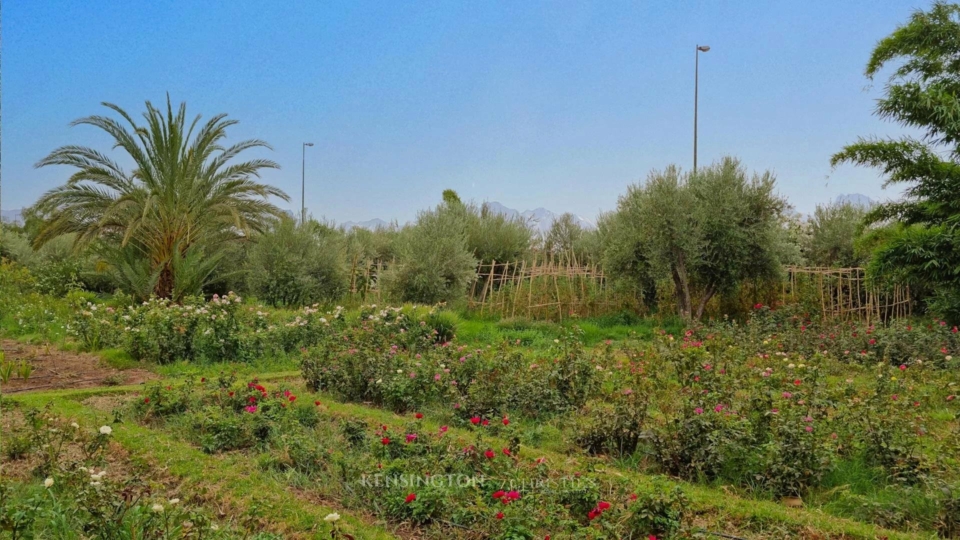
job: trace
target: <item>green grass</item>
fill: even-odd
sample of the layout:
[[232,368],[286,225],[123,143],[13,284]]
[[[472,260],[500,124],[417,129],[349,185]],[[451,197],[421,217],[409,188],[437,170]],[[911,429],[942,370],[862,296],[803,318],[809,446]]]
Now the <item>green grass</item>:
[[568,320],[561,324],[543,321],[534,321],[524,318],[510,318],[500,319],[462,312],[456,314],[456,331],[458,342],[482,345],[495,345],[505,341],[515,342],[519,340],[522,345],[537,348],[548,348],[560,333],[563,326],[577,325],[583,332],[584,345],[593,346],[608,340],[614,341],[629,339],[649,339],[659,328],[678,336],[684,327],[681,320],[668,318],[662,321],[650,318],[641,318],[628,312],[600,317]]
[[880,522],[888,526],[901,528],[912,525],[924,529],[932,529],[936,524],[939,511],[936,502],[925,489],[918,489],[889,482],[887,475],[879,468],[870,466],[864,457],[856,457],[837,463],[824,479],[823,487],[810,494],[810,501],[821,506],[828,513],[862,521]]
[[115,369],[124,370],[140,367],[146,367],[131,357],[126,351],[119,349],[103,349],[97,353],[107,365]]
[[260,358],[251,362],[230,362],[204,363],[185,361],[180,361],[169,364],[151,366],[151,370],[165,377],[213,377],[221,373],[229,373],[241,376],[256,376],[260,374],[300,370],[300,359],[299,354],[295,355],[292,354],[266,358]]

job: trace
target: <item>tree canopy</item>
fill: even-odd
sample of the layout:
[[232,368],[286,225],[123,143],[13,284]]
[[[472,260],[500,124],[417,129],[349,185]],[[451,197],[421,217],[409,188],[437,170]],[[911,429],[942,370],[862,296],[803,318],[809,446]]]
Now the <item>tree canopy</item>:
[[960,51],[960,5],[937,2],[928,11],[916,11],[907,22],[877,44],[866,67],[866,76],[872,80],[888,65],[896,66],[885,87],[885,95],[877,102],[876,113],[880,117],[922,131],[919,138],[907,136],[895,139],[863,138],[832,156],[832,164],[850,163],[878,168],[886,175],[885,187],[894,184],[906,184],[903,200],[878,205],[867,216],[867,223],[895,225],[874,250],[869,268],[872,277],[893,278],[932,291],[930,308],[955,321],[960,320],[960,166]]
[[745,279],[776,276],[779,271],[778,246],[781,236],[779,229],[785,202],[774,193],[775,180],[769,172],[750,177],[737,159],[726,158],[693,174],[683,173],[676,167],[652,172],[645,183],[630,186],[626,194],[620,198],[616,212],[601,219],[601,231],[605,238],[604,259],[615,270],[640,279],[668,280],[673,286],[679,312],[687,317],[697,319],[701,317],[707,304],[715,295],[731,290]]
[[257,139],[224,146],[227,128],[237,123],[220,113],[201,125],[199,114],[188,124],[184,102],[175,112],[168,95],[165,112],[146,102],[145,124],[139,124],[123,109],[111,103],[102,104],[122,118],[91,116],[74,121],[72,125],[91,125],[107,133],[114,141],[113,147],[122,150],[135,164],[130,172],[105,154],[92,148],[72,145],[57,148],[36,166],[66,165],[76,169],[64,185],[45,193],[35,206],[45,220],[35,240],[37,247],[65,234],[75,234],[75,245],[80,246],[104,239],[111,246],[102,253],[133,294],[177,298],[198,292],[211,278],[227,243],[266,229],[270,222],[284,213],[269,201],[269,197],[288,198],[280,189],[255,181],[263,169],[280,168],[272,160],[258,159],[236,163],[232,161],[244,151],[269,145]]

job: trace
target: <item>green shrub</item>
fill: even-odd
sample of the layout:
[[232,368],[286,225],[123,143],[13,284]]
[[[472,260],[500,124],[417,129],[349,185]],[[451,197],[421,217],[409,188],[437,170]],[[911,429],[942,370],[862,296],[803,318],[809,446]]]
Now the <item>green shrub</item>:
[[633,453],[641,442],[647,414],[647,397],[627,388],[614,395],[610,401],[590,402],[581,411],[575,438],[576,443],[587,451],[595,454],[608,453],[615,455],[628,455]]
[[677,485],[670,486],[668,482],[656,480],[652,489],[641,491],[628,508],[629,516],[627,522],[627,526],[634,538],[644,538],[650,536],[655,536],[659,539],[669,539],[681,529],[689,502],[682,489]]
[[289,218],[281,221],[271,230],[257,237],[255,242],[249,250],[246,265],[247,282],[251,292],[266,303],[276,306],[302,306],[324,301],[334,301],[346,293],[349,281],[344,252],[342,233],[313,221],[302,227]]
[[397,240],[397,262],[386,270],[382,278],[383,287],[391,296],[400,300],[428,304],[455,301],[463,298],[469,285],[475,280],[477,261],[466,246],[465,215],[462,209],[441,204],[437,209],[420,213],[415,224],[404,228]]

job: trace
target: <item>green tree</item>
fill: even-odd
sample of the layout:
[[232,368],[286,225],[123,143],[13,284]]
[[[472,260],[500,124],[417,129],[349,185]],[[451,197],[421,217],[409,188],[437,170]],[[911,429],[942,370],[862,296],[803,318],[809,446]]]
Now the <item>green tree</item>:
[[907,22],[877,44],[866,67],[866,76],[872,80],[890,63],[896,66],[876,107],[877,116],[922,131],[921,138],[906,136],[896,139],[862,138],[831,157],[833,165],[849,163],[879,168],[886,176],[885,186],[901,184],[906,186],[903,200],[879,205],[867,214],[867,224],[897,225],[888,229],[874,250],[868,268],[871,276],[901,281],[933,292],[930,308],[955,322],[960,320],[960,158],[960,5],[937,2],[928,11],[916,11]]
[[858,255],[855,244],[867,210],[860,206],[847,203],[840,204],[818,205],[809,221],[809,235],[805,249],[807,261],[816,266],[839,267],[853,267],[863,264],[863,258]]
[[247,255],[246,277],[249,289],[261,300],[275,306],[301,306],[325,300],[334,300],[339,298],[347,291],[348,281],[342,232],[312,220],[300,227],[293,219],[286,218],[280,221],[271,229],[256,238]]
[[620,198],[615,216],[601,219],[601,230],[620,237],[607,243],[605,260],[615,260],[620,267],[631,267],[631,271],[641,278],[648,275],[657,280],[666,279],[673,283],[678,310],[685,318],[700,319],[709,300],[718,294],[734,290],[742,280],[768,278],[780,274],[778,254],[782,240],[781,223],[785,202],[774,193],[775,180],[769,172],[749,177],[738,160],[726,158],[693,174],[682,174],[676,166],[653,172],[644,184],[630,186],[626,194]]
[[435,209],[419,213],[415,224],[403,228],[396,242],[397,263],[386,270],[383,278],[385,290],[400,300],[423,303],[433,303],[459,300],[465,295],[468,286],[476,277],[477,260],[467,246],[467,221],[470,212],[451,189],[444,193],[444,202]]
[[45,219],[34,244],[40,246],[61,235],[76,233],[76,247],[103,240],[115,248],[107,251],[119,273],[140,296],[149,291],[158,296],[178,298],[199,292],[203,285],[210,282],[226,244],[265,230],[272,219],[282,216],[281,210],[269,202],[269,197],[288,198],[281,190],[255,181],[263,169],[279,168],[275,162],[262,159],[231,163],[243,151],[269,145],[259,140],[243,141],[230,146],[223,146],[227,128],[237,123],[221,113],[200,126],[200,115],[188,124],[185,103],[175,112],[168,97],[165,113],[147,102],[143,125],[138,125],[126,111],[116,105],[103,103],[123,120],[98,115],[79,119],[71,125],[90,125],[105,131],[135,165],[129,173],[108,156],[90,147],[62,146],[40,161],[36,166],[67,165],[77,169],[64,185],[43,194],[36,207]]
[[585,231],[572,213],[565,213],[554,220],[544,237],[544,250],[556,259],[573,256],[579,261],[583,259],[583,253],[577,253],[582,247]]
[[481,263],[488,263],[492,261],[505,262],[516,262],[523,259],[529,254],[534,232],[523,219],[518,217],[514,218],[493,211],[485,204],[478,208],[472,204],[467,207],[469,213],[466,217],[466,240],[468,249]]

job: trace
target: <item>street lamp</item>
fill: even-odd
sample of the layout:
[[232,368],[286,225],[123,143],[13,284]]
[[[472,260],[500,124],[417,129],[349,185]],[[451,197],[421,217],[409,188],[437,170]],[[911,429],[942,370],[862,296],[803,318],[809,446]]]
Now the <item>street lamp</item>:
[[706,45],[701,46],[697,44],[695,54],[696,58],[695,63],[695,93],[694,116],[694,134],[693,157],[693,172],[696,173],[697,167],[697,133],[698,95],[698,78],[699,56],[699,52],[708,52],[711,48]]
[[302,202],[301,219],[301,224],[305,224],[306,218],[305,193],[305,148],[308,146],[312,147],[314,143],[304,142],[302,148],[302,189],[301,198]]

